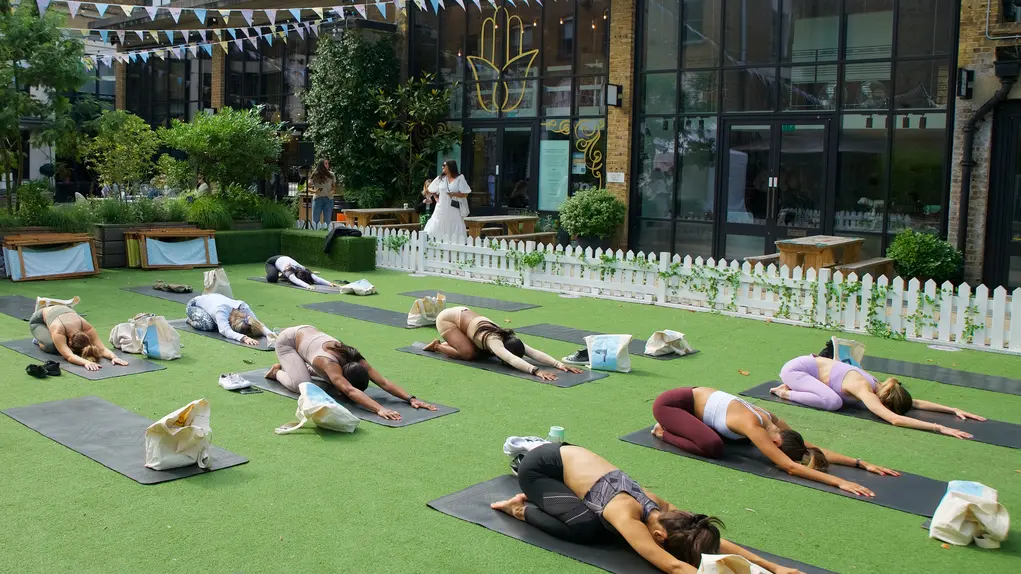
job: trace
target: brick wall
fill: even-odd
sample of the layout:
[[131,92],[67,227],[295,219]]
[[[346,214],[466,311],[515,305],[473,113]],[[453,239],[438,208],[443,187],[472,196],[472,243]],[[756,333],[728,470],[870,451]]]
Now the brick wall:
[[127,64],[116,60],[114,63],[115,89],[115,110],[126,110],[126,70]]
[[[629,199],[631,158],[632,126],[632,109],[634,90],[634,70],[636,11],[636,0],[616,0],[611,4],[610,27],[609,83],[622,86],[623,94],[621,107],[610,107],[607,112],[606,173],[619,172],[624,174],[624,183],[607,183],[607,189],[627,204]],[[614,244],[623,247],[627,241],[627,218],[614,240]]]
[[[987,0],[962,0],[958,57],[958,67],[974,70],[976,77],[974,96],[971,100],[956,99],[950,197],[948,216],[948,241],[957,243],[962,183],[961,178],[964,134],[962,130],[977,108],[987,101],[1000,86],[993,69],[996,47],[1021,45],[1021,39],[990,40],[986,36],[986,16]],[[980,280],[984,261],[988,210],[990,154],[993,112],[982,121],[975,136],[972,179],[970,193],[968,223],[965,250],[965,279],[969,281]],[[992,2],[990,36],[1021,35],[1021,24],[1002,22],[1002,3]],[[1010,98],[1021,98],[1021,89],[1014,89]]]
[[218,110],[224,106],[225,98],[225,84],[226,80],[225,75],[226,71],[225,66],[226,59],[224,51],[215,47],[212,51],[211,92],[211,106],[214,110]]

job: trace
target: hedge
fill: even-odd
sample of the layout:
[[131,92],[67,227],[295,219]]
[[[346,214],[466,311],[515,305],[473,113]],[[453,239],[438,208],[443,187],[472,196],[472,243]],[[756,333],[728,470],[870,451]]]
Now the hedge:
[[235,264],[260,263],[273,256],[280,254],[281,242],[280,237],[284,230],[276,229],[262,229],[247,231],[220,231],[216,233],[216,240],[217,252],[220,262],[225,265]]
[[216,233],[217,251],[221,264],[261,263],[273,255],[284,254],[309,267],[318,267],[347,272],[371,271],[375,269],[376,248],[375,237],[342,237],[336,239],[329,254],[323,253],[325,234],[319,231],[265,229],[249,231],[224,231]]

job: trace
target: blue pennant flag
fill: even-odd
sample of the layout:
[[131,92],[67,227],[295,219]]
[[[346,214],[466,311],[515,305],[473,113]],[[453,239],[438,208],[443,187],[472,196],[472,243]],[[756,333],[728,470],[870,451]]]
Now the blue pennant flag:
[[375,5],[381,16],[386,17],[386,3],[382,2],[376,2]]
[[292,15],[297,21],[301,21],[302,16],[301,15],[301,8],[290,8],[289,11]]
[[148,63],[147,62],[149,58],[149,53],[145,52],[143,52],[139,54],[139,55],[143,61],[144,62]]
[[207,54],[207,55],[211,56],[212,54],[212,49],[211,44],[202,44],[201,47]]
[[228,29],[228,31],[233,39],[237,39],[237,29],[232,28]]
[[207,9],[194,9],[193,11],[195,15],[201,23],[205,24],[206,20],[206,15]]
[[438,0],[430,0],[434,13],[438,14],[439,12],[439,4]]
[[99,33],[103,43],[108,43],[108,41],[109,31],[105,30],[101,30]]
[[267,42],[269,46],[273,46],[273,34],[268,34],[263,36],[263,37]]
[[97,3],[93,4],[98,12],[100,18],[104,17],[105,13],[107,10],[109,5],[104,3]]
[[174,44],[174,30],[170,29],[169,29],[164,30],[164,31],[168,38],[170,44]]
[[136,59],[136,54],[133,53],[129,53],[128,56],[129,62],[134,63]]

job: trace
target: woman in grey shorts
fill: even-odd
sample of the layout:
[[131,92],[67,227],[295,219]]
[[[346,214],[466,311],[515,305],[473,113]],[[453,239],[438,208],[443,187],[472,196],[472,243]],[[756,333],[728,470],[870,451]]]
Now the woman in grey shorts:
[[92,371],[101,369],[99,362],[102,358],[109,359],[114,365],[123,366],[129,364],[106,348],[95,329],[71,308],[64,305],[55,305],[38,309],[29,320],[29,326],[36,343],[43,352],[60,355],[69,362]]

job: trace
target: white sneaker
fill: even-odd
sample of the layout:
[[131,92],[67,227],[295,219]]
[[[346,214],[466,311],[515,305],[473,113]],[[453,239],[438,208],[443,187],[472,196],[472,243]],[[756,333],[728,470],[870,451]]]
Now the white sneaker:
[[253,386],[251,382],[244,379],[237,373],[228,373],[226,374],[220,374],[218,384],[224,389],[232,391]]
[[550,441],[537,437],[524,437],[512,436],[507,438],[503,447],[504,454],[514,459],[517,455],[522,455],[538,447],[548,443]]

